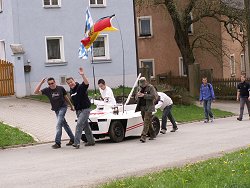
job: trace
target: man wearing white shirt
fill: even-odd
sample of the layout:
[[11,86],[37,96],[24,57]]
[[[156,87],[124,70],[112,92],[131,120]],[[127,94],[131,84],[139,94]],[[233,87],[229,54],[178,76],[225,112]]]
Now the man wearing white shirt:
[[116,101],[113,94],[112,89],[106,85],[104,80],[103,79],[99,79],[98,82],[99,90],[101,94],[102,99],[104,100],[104,104],[116,105]]
[[171,112],[173,104],[173,102],[171,98],[164,93],[162,92],[157,92],[159,97],[160,97],[158,101],[158,102],[155,107],[156,109],[160,108],[163,111],[162,116],[162,124],[160,133],[165,134],[167,129],[166,127],[167,125],[167,119],[168,117],[173,126],[173,130],[172,128],[171,132],[174,132],[179,129],[178,128],[175,121],[174,117],[173,117]]

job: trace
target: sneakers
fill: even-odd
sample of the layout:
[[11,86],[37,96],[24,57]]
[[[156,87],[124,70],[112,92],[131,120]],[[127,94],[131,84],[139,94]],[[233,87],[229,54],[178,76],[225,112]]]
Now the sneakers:
[[[209,123],[209,119],[205,119],[204,122],[205,123]],[[212,122],[214,122],[214,117],[211,117],[210,120]]]
[[210,120],[206,119],[205,118],[204,123],[208,123],[209,121]]
[[[166,129],[161,129],[160,133],[165,134],[166,134],[167,129],[166,131]],[[177,126],[176,128],[174,128],[169,132],[174,132],[178,130]]]
[[54,150],[55,149],[61,148],[61,145],[55,143],[55,144],[51,146]]
[[72,144],[73,147],[75,147],[75,149],[79,149],[80,147],[80,145],[78,144]]
[[156,137],[156,135],[152,135],[154,136],[150,136],[149,140],[154,140]]
[[84,145],[87,146],[94,146],[96,144],[94,143],[90,143],[88,142]]
[[174,132],[178,130],[178,127],[174,128],[169,132]]
[[66,146],[70,146],[75,142],[70,140],[66,145]]
[[237,118],[238,121],[242,121],[242,118]]
[[166,134],[167,129],[166,131],[166,129],[161,129],[160,133],[165,134]]

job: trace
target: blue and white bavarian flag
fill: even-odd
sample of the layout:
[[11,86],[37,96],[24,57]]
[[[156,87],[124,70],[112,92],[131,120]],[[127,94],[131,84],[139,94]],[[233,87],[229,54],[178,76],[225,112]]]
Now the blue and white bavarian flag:
[[[86,14],[85,30],[84,35],[85,37],[89,35],[87,34],[90,32],[92,25],[93,27],[93,21],[89,10],[87,7]],[[79,58],[86,59],[88,59],[88,52],[92,52],[92,47],[90,47],[87,51],[85,48],[83,44],[81,42],[79,50]]]

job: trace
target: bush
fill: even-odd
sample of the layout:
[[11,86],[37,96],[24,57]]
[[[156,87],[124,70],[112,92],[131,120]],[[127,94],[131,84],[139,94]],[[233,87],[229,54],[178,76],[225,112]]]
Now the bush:
[[173,103],[177,105],[177,104],[186,105],[190,105],[194,104],[194,100],[189,94],[189,93],[186,88],[181,87],[177,86],[174,87],[166,84],[156,85],[157,90],[166,93],[173,101]]

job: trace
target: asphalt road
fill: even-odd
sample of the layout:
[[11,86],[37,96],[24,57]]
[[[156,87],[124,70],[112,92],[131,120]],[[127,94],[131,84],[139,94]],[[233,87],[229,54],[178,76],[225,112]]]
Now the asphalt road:
[[213,157],[219,156],[225,152],[232,151],[243,147],[250,146],[250,120],[245,120],[241,122],[236,121],[236,116],[224,119],[216,119],[214,123],[205,124],[201,122],[180,125],[178,132],[174,133],[169,132],[165,135],[159,135],[156,140],[151,141],[149,140],[145,143],[140,143],[138,138],[128,139],[121,143],[112,143],[107,140],[97,142],[96,146],[92,147],[84,147],[82,144],[80,149],[77,150],[71,147],[64,146],[60,149],[56,150],[51,149],[50,145],[46,144],[21,148],[0,150],[0,187],[8,188],[21,187],[25,188],[34,187],[61,187],[93,187],[103,182],[109,181],[115,178],[133,175],[139,175],[167,167],[177,166]]

